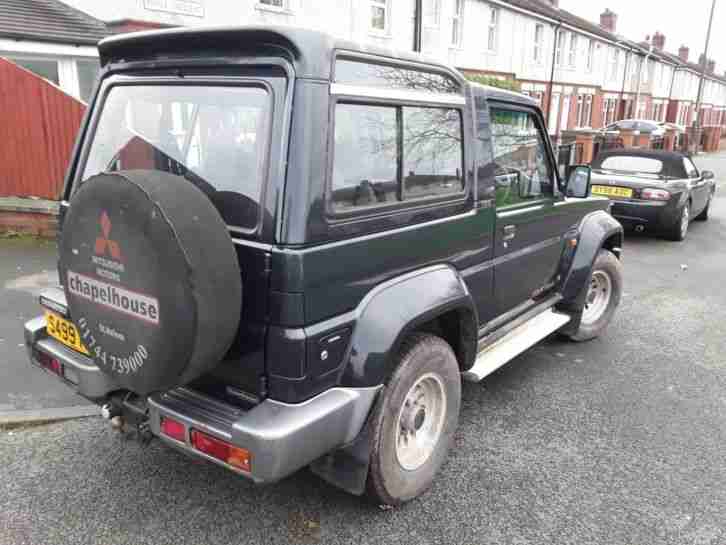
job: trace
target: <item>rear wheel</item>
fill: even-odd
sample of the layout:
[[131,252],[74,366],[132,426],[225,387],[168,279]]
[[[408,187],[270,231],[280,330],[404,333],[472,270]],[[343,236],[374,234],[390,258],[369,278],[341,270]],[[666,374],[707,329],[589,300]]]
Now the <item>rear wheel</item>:
[[675,241],[682,241],[686,238],[690,222],[690,202],[687,202],[683,207],[677,220],[666,234],[669,239]]
[[461,392],[461,382],[458,364],[451,347],[441,338],[428,334],[414,334],[406,340],[398,356],[397,367],[379,399],[372,415],[373,437],[370,465],[366,493],[370,500],[380,505],[399,505],[418,496],[430,487],[437,472],[445,461],[458,421]]
[[567,337],[575,341],[586,341],[600,336],[608,326],[620,302],[622,291],[622,267],[620,262],[614,254],[606,250],[601,250],[594,264],[587,289],[585,303],[580,316],[580,323],[578,329],[573,333],[568,333]]

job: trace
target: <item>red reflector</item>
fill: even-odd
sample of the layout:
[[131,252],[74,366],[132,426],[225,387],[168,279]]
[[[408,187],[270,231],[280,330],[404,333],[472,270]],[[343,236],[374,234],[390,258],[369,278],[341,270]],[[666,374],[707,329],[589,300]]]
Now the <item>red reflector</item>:
[[176,440],[181,442],[185,442],[185,434],[186,430],[184,425],[174,420],[166,418],[162,418],[161,423],[161,432],[166,435]]
[[249,473],[251,466],[251,456],[247,450],[233,446],[228,443],[197,430],[191,430],[191,441],[194,448],[208,455]]
[[61,362],[57,359],[51,357],[39,351],[38,355],[38,359],[41,365],[46,369],[58,375],[62,376],[63,372],[63,366]]

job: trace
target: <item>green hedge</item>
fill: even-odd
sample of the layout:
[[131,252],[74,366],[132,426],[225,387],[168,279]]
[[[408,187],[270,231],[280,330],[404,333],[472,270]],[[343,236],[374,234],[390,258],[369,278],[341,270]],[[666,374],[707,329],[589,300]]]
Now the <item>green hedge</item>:
[[521,92],[521,84],[515,80],[511,79],[501,79],[494,76],[491,76],[479,74],[467,74],[466,78],[470,81],[481,84],[517,92]]

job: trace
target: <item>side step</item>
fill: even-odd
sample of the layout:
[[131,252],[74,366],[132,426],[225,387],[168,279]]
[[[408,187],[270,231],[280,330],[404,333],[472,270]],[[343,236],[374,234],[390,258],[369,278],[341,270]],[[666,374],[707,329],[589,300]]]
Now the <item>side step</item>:
[[474,365],[470,370],[463,373],[463,379],[477,383],[517,356],[566,324],[571,320],[570,316],[548,309],[521,325],[517,327],[503,337],[481,351],[478,355]]

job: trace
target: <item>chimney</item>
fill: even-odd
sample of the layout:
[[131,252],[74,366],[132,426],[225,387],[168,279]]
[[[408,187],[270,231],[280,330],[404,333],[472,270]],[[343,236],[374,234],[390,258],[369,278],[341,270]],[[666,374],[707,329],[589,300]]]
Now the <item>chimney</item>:
[[678,53],[678,57],[684,62],[688,62],[690,50],[688,46],[683,45],[679,48]]
[[710,74],[714,74],[716,69],[716,61],[714,60],[708,60],[707,67],[707,72]]
[[653,36],[652,41],[653,46],[655,50],[662,51],[665,49],[665,42],[666,38],[665,35],[657,31]]
[[604,12],[600,16],[600,26],[604,29],[612,33],[616,33],[617,19],[617,14],[610,10],[606,8]]

